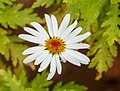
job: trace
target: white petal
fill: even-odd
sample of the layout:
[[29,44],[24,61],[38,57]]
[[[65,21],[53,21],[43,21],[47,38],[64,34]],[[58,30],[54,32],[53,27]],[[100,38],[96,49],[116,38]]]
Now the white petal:
[[42,51],[37,59],[35,60],[34,65],[39,65],[42,61],[43,63],[44,59],[50,54],[48,52],[44,50],[45,51]]
[[39,39],[36,37],[31,35],[25,34],[20,34],[18,37],[24,40],[34,43],[44,45],[44,40],[40,39]]
[[61,56],[61,53],[60,55],[61,61],[64,63],[66,63],[66,59]]
[[56,17],[53,15],[51,15],[52,24],[53,30],[53,34],[56,38],[57,37],[58,31],[58,25]]
[[47,80],[51,80],[55,74],[55,72],[52,72],[48,74]]
[[52,54],[49,54],[41,64],[39,70],[38,68],[38,72],[41,72],[42,71],[48,66],[52,59]]
[[66,45],[66,48],[71,49],[89,49],[90,47],[90,45],[83,43],[78,43],[76,44],[72,44]]
[[38,30],[41,34],[42,35],[47,39],[49,39],[49,37],[46,31],[39,23],[35,22],[31,22],[31,25]]
[[55,56],[53,56],[50,66],[50,72],[47,78],[47,80],[48,80],[52,79],[55,74],[56,70],[56,61],[55,63],[56,59],[55,61]]
[[57,70],[58,74],[61,74],[62,70],[62,65],[61,67],[60,59],[58,55],[55,56],[56,60]]
[[34,54],[32,53],[38,52],[44,50],[44,47],[42,46],[34,46],[36,47],[31,47],[27,49],[22,52],[23,55]]
[[51,17],[50,19],[49,15],[45,14],[46,23],[48,28],[48,31],[51,37],[53,37],[53,31]]
[[67,60],[69,62],[77,66],[81,66],[81,65],[77,59],[76,61],[76,59],[65,52],[64,52],[60,55]]
[[86,33],[72,38],[66,41],[65,40],[66,44],[73,44],[74,43],[83,41],[85,39],[90,36],[91,33],[90,32],[86,32]]
[[56,61],[55,56],[53,56],[51,61],[50,68],[50,72],[52,72],[56,71]]
[[58,37],[60,37],[63,32],[64,32],[68,25],[70,20],[70,14],[66,14],[62,21],[58,31]]
[[46,40],[45,35],[44,35],[41,33],[31,28],[27,27],[25,27],[24,30],[29,33],[39,38],[43,38],[41,39]]
[[76,21],[72,24],[62,33],[61,38],[64,39],[65,39],[76,26],[77,25],[77,21]]
[[38,52],[36,53],[35,53],[31,55],[24,59],[23,63],[27,64],[28,63],[33,61],[38,57],[40,53]]
[[64,39],[65,41],[70,39],[78,35],[82,30],[82,29],[83,28],[79,27],[74,30],[72,31],[74,32],[72,32]]
[[73,50],[70,50],[66,49],[66,52],[71,56],[78,59],[80,62],[80,63],[84,64],[88,64],[90,61],[90,59],[88,57],[81,53]]

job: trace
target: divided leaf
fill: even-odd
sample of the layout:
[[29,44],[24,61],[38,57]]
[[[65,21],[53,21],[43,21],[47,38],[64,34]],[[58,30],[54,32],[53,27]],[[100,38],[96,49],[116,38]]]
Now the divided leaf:
[[6,52],[8,48],[7,49],[8,46],[9,41],[10,42],[9,38],[7,37],[7,33],[4,29],[0,28],[0,52],[2,55],[6,55]]
[[90,23],[97,19],[101,10],[105,4],[106,4],[108,0],[80,0],[79,2],[80,6],[79,4],[81,10],[82,18],[85,20],[89,21]]
[[[18,62],[21,61],[22,63],[23,60],[26,57],[22,55],[22,52],[29,47],[28,46],[22,44],[14,43],[19,41],[15,41],[15,40],[19,40],[19,38],[16,36],[16,37],[14,36],[9,37],[10,40],[11,42],[8,44],[9,46],[7,47],[9,51],[9,54],[11,56],[11,59],[13,64],[13,66],[16,66]],[[8,58],[6,54],[5,57]],[[14,39],[16,39],[14,40]]]
[[95,68],[98,72],[99,73],[96,77],[96,80],[98,80],[102,77],[102,73],[107,71],[109,67],[110,68],[112,66],[113,60],[113,56],[114,58],[117,54],[117,47],[114,45],[109,46],[107,42],[105,41],[105,37],[102,37],[102,38],[98,40],[98,43],[97,41],[93,47],[92,46],[89,53],[88,54],[88,55],[92,55],[93,56],[94,54],[93,60],[92,58],[90,65],[89,63],[89,68],[94,68],[95,66]]
[[7,4],[8,5],[12,5],[15,0],[0,0],[0,8],[5,8]]
[[36,91],[49,91],[48,86],[50,86],[51,82],[51,81],[46,80],[46,78],[48,74],[48,72],[47,74],[45,70],[44,73],[43,71],[41,75],[38,74],[34,79],[33,79],[31,83],[31,87]]
[[70,82],[66,84],[63,86],[62,87],[62,82],[60,82],[56,84],[52,91],[87,91],[87,87],[76,84],[74,82]]
[[22,9],[22,5],[20,4],[16,4],[18,5],[8,6],[4,7],[6,8],[0,9],[1,12],[4,12],[0,14],[0,23],[3,27],[7,28],[10,27],[14,29],[18,28],[18,26],[23,27],[26,25],[24,24],[29,24],[31,22],[36,21],[40,22],[40,18],[36,16],[38,15],[35,13],[33,13],[33,9],[30,8],[21,10]]
[[37,8],[41,6],[43,7],[44,5],[46,9],[47,8],[51,6],[55,1],[58,3],[56,4],[60,4],[60,3],[62,0],[37,0],[33,3],[32,8]]
[[110,0],[111,2],[111,4],[118,4],[119,1],[120,3],[120,0]]
[[21,82],[19,82],[19,79],[18,81],[15,75],[12,75],[12,72],[10,70],[6,71],[2,69],[0,71],[0,79],[3,83],[3,85],[7,87],[8,89],[9,87],[9,91],[23,91],[24,88],[23,87]]
[[66,12],[64,13],[70,13],[71,17],[71,22],[75,21],[73,20],[78,20],[80,17],[80,5],[79,0],[73,0],[75,1],[71,0],[65,0],[62,2],[67,3]]
[[6,72],[4,69],[0,69],[0,91],[49,91],[48,88],[48,87],[51,83],[51,81],[47,81],[46,79],[47,73],[44,71],[41,75],[37,75],[32,82],[29,82],[28,84],[27,80],[26,73],[24,69],[25,68],[21,68],[21,73],[17,78],[16,75],[14,73],[13,74],[9,68]]
[[105,33],[104,34],[105,38],[106,36],[106,40],[110,46],[111,45],[114,44],[115,41],[118,41],[118,38],[120,38],[120,30],[118,26],[120,23],[120,17],[117,16],[120,14],[120,10],[118,8],[118,4],[113,4],[115,5],[111,5],[110,11],[106,14],[110,17],[109,19],[104,21],[102,25],[102,27],[107,27],[107,29]]

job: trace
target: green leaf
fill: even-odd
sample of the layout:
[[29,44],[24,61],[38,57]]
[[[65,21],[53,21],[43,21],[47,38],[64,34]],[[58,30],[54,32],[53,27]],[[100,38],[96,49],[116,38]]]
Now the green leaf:
[[10,70],[6,71],[2,69],[0,71],[0,79],[3,83],[5,87],[6,86],[8,89],[9,87],[9,91],[23,91],[24,89],[21,82],[19,82],[19,79],[18,81],[15,75],[12,75],[12,72]]
[[[19,73],[18,71],[19,75],[18,74],[19,83],[21,83],[21,86],[25,86],[27,82],[26,69],[25,71],[24,67],[19,66],[19,71],[18,69]],[[16,77],[17,77],[17,76],[16,75]]]
[[57,1],[57,5],[58,5],[63,1],[61,0],[57,0],[56,3]]
[[113,4],[115,5],[111,5],[111,7],[108,13],[107,14],[110,18],[109,19],[104,21],[102,25],[102,27],[107,27],[107,29],[105,33],[104,34],[105,38],[106,36],[106,41],[107,41],[109,45],[111,45],[115,43],[115,41],[118,41],[118,37],[120,37],[120,30],[117,25],[119,25],[120,23],[120,18],[117,16],[120,14],[120,10],[118,8],[118,4]]
[[12,5],[14,3],[12,2],[16,0],[0,0],[0,8],[5,8],[6,5]]
[[25,90],[23,91],[36,91],[31,88],[25,88]]
[[113,45],[111,45],[110,47],[109,45],[109,50],[112,56],[115,57],[117,56],[117,46]]
[[44,73],[43,71],[41,75],[38,74],[34,79],[33,79],[31,83],[31,87],[36,91],[49,91],[48,87],[51,83],[51,81],[46,80],[46,78],[48,74],[48,72],[47,74],[45,70]]
[[62,87],[62,82],[58,82],[60,83],[57,83],[57,86],[56,84],[52,91],[87,91],[87,88],[84,86],[78,85],[73,82],[70,82],[66,84],[63,86]]
[[[24,50],[28,48],[28,46],[21,44],[19,44],[15,43],[19,41],[14,41],[13,38],[14,38],[16,39],[14,40],[19,40],[19,39],[16,35],[16,38],[15,36],[12,36],[8,38],[12,41],[8,44],[8,46],[9,44],[8,49],[10,52],[10,54],[9,54],[11,57],[12,62],[14,67],[16,67],[17,64],[20,60],[22,63],[23,59],[27,56],[23,56],[22,53]],[[6,54],[5,57],[7,57]]]
[[97,19],[99,15],[101,10],[105,4],[106,4],[108,0],[80,0],[79,2],[80,6],[79,4],[81,10],[82,16],[83,19],[88,21],[91,22],[92,22]]
[[98,74],[96,78],[97,80],[101,78],[101,74],[104,72],[107,72],[108,68],[110,68],[112,66],[113,60],[113,56],[114,58],[117,54],[117,49],[114,45],[110,46],[108,44],[105,39],[107,38],[103,37],[102,38],[97,41],[99,42],[96,42],[94,46],[92,46],[89,53],[87,54],[92,55],[96,54],[95,55],[93,59],[92,58],[90,65],[89,63],[89,68],[94,68],[94,66],[97,71],[98,71],[99,75]]
[[0,52],[2,55],[6,55],[6,52],[8,48],[8,44],[10,41],[8,37],[7,38],[7,33],[4,29],[0,28]]
[[120,3],[120,0],[110,0],[111,2],[111,4],[118,4],[119,1]]
[[80,16],[81,16],[80,11],[80,4],[79,0],[63,0],[63,3],[66,3],[66,7],[62,7],[65,8],[65,13],[69,13],[71,16],[71,22],[73,22],[75,20],[79,20]]
[[62,0],[37,0],[33,3],[32,8],[37,8],[41,6],[43,7],[44,5],[46,9],[47,8],[54,4],[55,2],[56,1],[57,5],[60,4],[60,3]]
[[27,24],[28,24],[33,21],[37,21],[40,22],[40,18],[36,16],[38,15],[34,13],[33,14],[33,9],[30,8],[21,10],[23,6],[21,4],[17,4],[17,5],[10,6],[6,6],[4,9],[0,9],[0,11],[4,12],[0,14],[0,22],[3,27],[8,28],[8,26],[14,29],[18,28],[20,25],[20,27],[24,27],[26,23]]
[[74,4],[78,2],[80,0],[63,0],[63,3],[72,4]]
[[41,6],[43,7],[44,6],[47,8],[51,6],[54,2],[54,0],[36,0],[36,3],[35,1],[32,7],[33,8],[37,8]]

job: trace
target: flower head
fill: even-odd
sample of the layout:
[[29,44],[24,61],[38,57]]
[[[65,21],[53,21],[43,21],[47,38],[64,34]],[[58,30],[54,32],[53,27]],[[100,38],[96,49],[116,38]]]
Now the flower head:
[[79,34],[82,30],[82,28],[81,27],[75,28],[77,24],[77,21],[76,21],[72,24],[68,26],[70,19],[70,14],[66,14],[61,23],[59,28],[58,29],[58,24],[55,16],[51,14],[51,18],[49,15],[45,14],[45,17],[48,29],[48,32],[39,24],[36,22],[32,22],[31,25],[36,29],[28,28],[30,27],[25,27],[24,30],[30,34],[20,34],[19,37],[20,38],[27,41],[37,44],[39,45],[26,49],[22,54],[25,55],[30,55],[26,58],[25,58],[23,62],[26,63],[27,63],[31,62],[35,60],[34,64],[37,65],[41,64],[40,65],[40,69],[39,67],[38,72],[41,72],[48,67],[49,63],[50,65],[50,72],[47,78],[48,80],[52,79],[56,72],[56,70],[58,74],[61,74],[62,70],[61,61],[64,62],[68,61],[69,62],[75,65],[79,66],[82,64],[83,64],[87,65],[90,61],[90,59],[88,57],[81,53],[76,50],[79,49],[88,49],[90,46],[88,44],[82,43],[80,42],[87,38],[90,34],[90,32],[80,35]]

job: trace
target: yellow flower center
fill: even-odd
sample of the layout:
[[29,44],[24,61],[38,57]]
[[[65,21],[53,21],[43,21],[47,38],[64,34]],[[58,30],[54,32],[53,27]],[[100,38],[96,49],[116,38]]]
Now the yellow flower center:
[[45,44],[46,49],[51,53],[54,55],[57,54],[61,54],[59,53],[64,52],[65,48],[65,44],[66,45],[63,40],[56,37],[51,38],[53,39],[48,39]]

